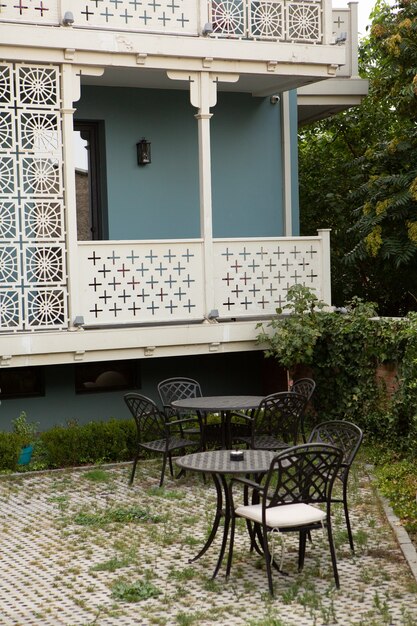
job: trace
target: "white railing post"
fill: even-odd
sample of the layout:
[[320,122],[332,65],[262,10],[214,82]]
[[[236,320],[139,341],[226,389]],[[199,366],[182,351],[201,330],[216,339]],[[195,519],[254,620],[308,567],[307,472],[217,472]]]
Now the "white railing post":
[[72,103],[80,98],[80,76],[75,74],[72,65],[66,64],[62,66],[62,123],[63,145],[63,177],[65,193],[64,198],[64,207],[66,238],[68,299],[68,310],[69,326],[73,325],[74,317],[81,312],[78,310],[79,302],[77,246],[76,202],[75,181],[75,170],[73,144],[73,117],[75,110]]
[[357,77],[359,74],[358,61],[358,2],[349,2],[348,5],[350,10],[349,13],[349,23],[348,40],[350,59],[350,75],[353,77]]
[[210,13],[211,3],[207,0],[199,0],[198,15],[198,22],[200,26],[200,33],[202,32],[204,27],[207,23],[211,23],[211,11]]
[[322,0],[322,15],[323,43],[324,45],[328,45],[332,43],[333,35],[332,10],[332,0]]
[[331,229],[318,229],[318,234],[321,238],[322,258],[322,278],[321,276],[322,292],[321,299],[330,306],[331,304],[331,261],[330,238]]

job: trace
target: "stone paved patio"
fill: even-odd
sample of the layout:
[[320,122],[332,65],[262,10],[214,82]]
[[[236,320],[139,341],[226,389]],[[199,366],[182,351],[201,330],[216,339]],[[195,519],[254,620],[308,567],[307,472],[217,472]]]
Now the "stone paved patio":
[[[187,559],[197,553],[209,529],[215,504],[215,493],[209,479],[205,485],[200,477],[189,474],[179,480],[167,480],[164,489],[157,489],[160,461],[141,463],[132,489],[127,486],[129,469],[125,466],[32,474],[4,477],[0,481],[0,507],[1,527],[0,626],[98,626],[163,625],[308,626],[332,625],[393,626],[411,626],[417,624],[417,586],[363,468],[353,477],[351,507],[357,549],[355,557],[349,553],[342,513],[335,508],[335,528],[341,589],[335,590],[327,544],[320,530],[315,535],[313,544],[308,544],[305,568],[302,574],[296,572],[297,545],[289,540],[284,564],[289,576],[275,575],[275,600],[269,597],[262,560],[248,550],[249,545],[244,526],[239,527],[232,577],[226,582],[222,571],[214,582],[210,579],[217,553],[218,542],[198,562],[190,564]],[[146,598],[127,603],[128,583],[138,583]],[[139,519],[142,510],[149,514],[146,519]]]

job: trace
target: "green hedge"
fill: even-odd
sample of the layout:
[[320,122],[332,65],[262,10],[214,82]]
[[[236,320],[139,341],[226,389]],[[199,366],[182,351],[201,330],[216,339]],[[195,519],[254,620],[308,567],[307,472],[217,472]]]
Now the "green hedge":
[[84,425],[72,424],[66,427],[56,426],[40,435],[40,440],[45,461],[48,467],[54,468],[75,466],[89,463],[106,462],[113,462],[131,460],[134,454],[136,435],[136,430],[133,420],[121,420],[111,419],[104,422],[90,422]]
[[34,451],[31,463],[26,466],[18,466],[17,462],[23,442],[21,437],[14,433],[0,432],[0,471],[8,471],[59,468],[106,462],[119,462],[132,460],[135,452],[136,434],[136,428],[133,420],[123,420],[111,419],[107,421],[90,422],[83,425],[72,423],[66,426],[55,426],[49,430],[39,434],[34,444]]
[[14,433],[10,433],[0,432],[0,471],[9,470],[15,471],[17,468],[17,463],[22,445],[22,438],[18,435]]

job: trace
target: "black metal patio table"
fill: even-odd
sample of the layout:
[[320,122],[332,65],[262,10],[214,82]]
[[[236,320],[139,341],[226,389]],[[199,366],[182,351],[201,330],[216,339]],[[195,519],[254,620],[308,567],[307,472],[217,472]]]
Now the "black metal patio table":
[[219,396],[206,396],[179,400],[172,402],[172,407],[178,409],[195,411],[198,415],[203,428],[203,444],[205,444],[205,436],[204,429],[207,425],[206,420],[207,413],[220,413],[221,417],[221,443],[223,448],[231,448],[231,443],[230,420],[233,412],[244,411],[254,411],[263,399],[263,396],[243,395],[223,395]]
[[190,562],[195,561],[205,554],[215,538],[221,518],[224,518],[223,536],[219,555],[212,578],[215,578],[222,564],[227,544],[231,513],[231,505],[226,476],[239,474],[259,476],[267,472],[276,453],[271,451],[261,450],[244,450],[242,460],[232,460],[230,450],[210,450],[186,455],[175,460],[179,467],[185,470],[198,472],[212,475],[217,495],[216,511],[211,532],[205,544],[194,558],[190,559]]

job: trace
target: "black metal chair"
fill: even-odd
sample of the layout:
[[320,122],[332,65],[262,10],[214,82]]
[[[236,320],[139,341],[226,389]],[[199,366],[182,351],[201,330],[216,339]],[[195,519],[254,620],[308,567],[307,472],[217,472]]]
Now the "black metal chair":
[[188,436],[199,437],[202,443],[202,425],[198,416],[194,413],[175,410],[171,405],[172,402],[178,400],[201,397],[202,393],[200,384],[196,380],[186,377],[171,377],[160,382],[157,386],[159,397],[166,415],[170,418],[173,416],[184,417],[193,417],[189,428],[183,429],[183,433]]
[[173,477],[172,452],[191,446],[199,446],[200,443],[184,437],[182,429],[183,424],[194,421],[194,418],[185,418],[173,420],[168,419],[152,400],[142,395],[135,393],[128,393],[123,397],[135,421],[137,429],[137,448],[129,482],[130,486],[133,482],[138,460],[142,449],[163,454],[163,461],[159,487],[163,485],[167,459],[169,463],[171,476]]
[[307,401],[305,397],[295,392],[278,392],[265,397],[260,403],[253,416],[240,415],[250,426],[251,433],[247,436],[239,436],[235,437],[236,442],[244,443],[250,448],[254,449],[277,450],[283,449],[297,444],[300,427],[300,421]]
[[303,442],[306,443],[307,439],[305,432],[305,425],[304,423],[305,413],[308,407],[308,403],[309,403],[313,395],[316,385],[315,381],[310,378],[300,378],[292,383],[290,390],[292,392],[298,393],[306,397],[306,403],[304,412],[301,418],[300,429]]
[[346,524],[351,551],[354,552],[354,545],[348,509],[347,495],[349,474],[353,462],[356,456],[363,439],[363,432],[359,427],[350,422],[337,420],[323,422],[317,425],[312,431],[309,438],[309,443],[314,442],[319,442],[333,445],[341,449],[343,454],[342,462],[337,477],[342,482],[342,497],[332,497],[332,502],[339,503],[343,503]]
[[178,413],[171,405],[173,401],[191,398],[201,397],[202,395],[200,384],[196,380],[185,377],[171,377],[160,382],[157,387],[158,393],[164,410],[169,417]]
[[[302,570],[305,560],[306,538],[311,531],[320,528],[326,528],[336,587],[339,588],[339,578],[332,532],[331,515],[332,490],[342,459],[342,450],[328,444],[310,443],[289,448],[279,453],[272,461],[264,482],[259,484],[244,478],[232,478],[229,487],[229,494],[231,505],[231,525],[229,549],[226,576],[230,574],[232,562],[236,520],[239,516],[254,525],[265,561],[270,592],[273,596],[272,565],[281,572],[283,553],[280,566],[275,563],[268,541],[268,536],[276,532],[282,533],[291,532],[299,532],[298,570]],[[253,490],[254,495],[258,497],[258,503],[235,506],[233,490],[236,483],[242,483],[245,487]],[[325,511],[313,505],[321,503],[325,505]]]

